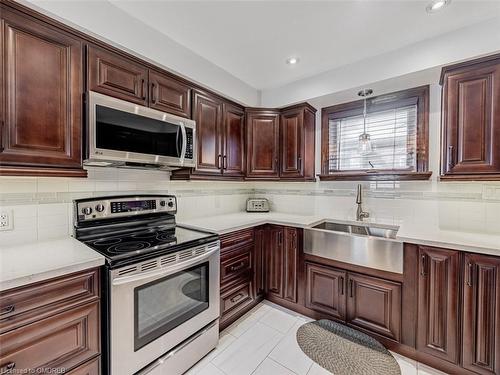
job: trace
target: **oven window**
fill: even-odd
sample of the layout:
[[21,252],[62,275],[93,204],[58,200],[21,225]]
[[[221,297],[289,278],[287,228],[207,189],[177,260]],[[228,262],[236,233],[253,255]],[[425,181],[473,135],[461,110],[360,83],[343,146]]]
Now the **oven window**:
[[97,148],[172,157],[180,157],[182,149],[182,138],[180,126],[178,125],[118,110],[98,105],[96,105],[96,146]]
[[201,264],[138,287],[134,289],[135,321],[134,352],[205,310],[209,307],[209,287],[208,283],[209,271],[209,262]]

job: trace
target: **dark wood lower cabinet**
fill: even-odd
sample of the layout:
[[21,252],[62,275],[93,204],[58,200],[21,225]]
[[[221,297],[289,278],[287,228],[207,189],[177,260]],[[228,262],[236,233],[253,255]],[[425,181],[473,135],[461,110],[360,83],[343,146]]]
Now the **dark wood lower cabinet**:
[[[221,329],[225,328],[264,298],[288,308],[316,319],[330,319],[339,321],[374,337],[390,349],[451,374],[500,374],[500,257],[472,254],[441,248],[413,245],[405,246],[404,275],[397,275],[345,264],[304,254],[301,246],[303,230],[279,225],[265,225],[221,236]],[[405,339],[405,332],[416,331],[416,340]],[[414,309],[415,314],[408,315],[408,309]]]
[[345,321],[346,311],[345,284],[347,276],[345,271],[310,263],[306,263],[306,295],[305,306],[310,309],[330,315],[335,318]]
[[400,340],[401,326],[401,285],[402,284],[382,279],[363,275],[348,273],[348,279],[347,302],[347,320],[348,324],[371,331],[398,341]]
[[420,246],[419,255],[418,310],[417,350],[440,358],[453,363],[458,363],[459,329],[459,252],[445,249]]
[[266,256],[265,268],[266,278],[266,294],[279,298],[283,298],[284,293],[283,288],[284,258],[284,228],[280,226],[271,226],[268,233],[269,239],[269,246],[267,247],[265,252]]
[[463,311],[463,332],[462,357],[463,367],[480,374],[500,374],[500,258],[475,254],[466,254],[463,271],[464,277],[463,288],[464,292]]
[[[1,309],[2,309],[0,343],[0,373],[39,373],[43,368],[59,373],[68,372],[75,375],[98,375],[100,370],[100,307],[98,281],[98,270],[91,270],[2,292]],[[13,311],[7,315],[4,311]]]
[[298,282],[297,278],[298,256],[299,230],[295,228],[285,227],[284,230],[284,235],[283,268],[284,272],[283,277],[283,298],[291,302],[296,303],[297,301],[297,286]]

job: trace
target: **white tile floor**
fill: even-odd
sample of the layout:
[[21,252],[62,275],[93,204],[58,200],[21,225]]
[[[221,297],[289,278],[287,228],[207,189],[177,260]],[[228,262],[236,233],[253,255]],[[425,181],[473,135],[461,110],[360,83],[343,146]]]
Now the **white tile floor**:
[[[219,344],[216,348],[186,373],[190,375],[312,375],[326,375],[330,373],[309,359],[300,349],[295,338],[296,332],[299,327],[311,319],[277,305],[264,301],[222,332]],[[397,354],[393,353],[401,368],[402,375],[440,375],[444,373]]]

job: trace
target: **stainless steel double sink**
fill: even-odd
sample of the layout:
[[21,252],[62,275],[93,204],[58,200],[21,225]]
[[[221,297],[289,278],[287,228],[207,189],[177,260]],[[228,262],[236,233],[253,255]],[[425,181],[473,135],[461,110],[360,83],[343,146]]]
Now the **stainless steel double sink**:
[[403,243],[396,239],[398,227],[360,222],[353,223],[329,220],[325,220],[310,227],[304,229],[304,253],[375,269],[397,273],[403,273]]

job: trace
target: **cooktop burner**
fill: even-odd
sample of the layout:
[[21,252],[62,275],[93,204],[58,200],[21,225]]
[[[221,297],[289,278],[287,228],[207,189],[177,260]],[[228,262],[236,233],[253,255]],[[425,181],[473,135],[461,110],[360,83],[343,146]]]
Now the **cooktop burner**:
[[174,251],[177,248],[185,244],[203,240],[208,237],[212,237],[212,234],[175,226],[168,230],[157,228],[159,229],[152,228],[147,230],[117,235],[111,237],[94,239],[83,241],[87,245],[104,255],[113,263],[122,259],[140,256],[151,253]]

